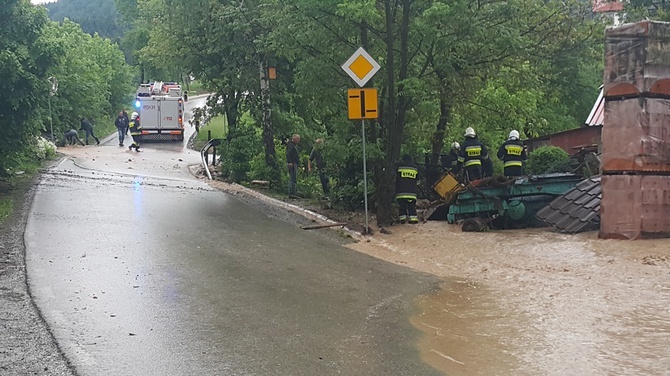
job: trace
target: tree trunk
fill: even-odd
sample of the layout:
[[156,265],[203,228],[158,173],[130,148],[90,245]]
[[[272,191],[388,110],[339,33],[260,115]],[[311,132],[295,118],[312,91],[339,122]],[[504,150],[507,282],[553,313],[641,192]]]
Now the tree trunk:
[[234,136],[236,130],[239,117],[239,111],[238,107],[240,101],[239,94],[236,94],[235,90],[231,90],[224,95],[224,109],[228,126],[228,131],[226,137],[229,144]]
[[[395,55],[394,10],[391,5],[391,0],[385,1],[386,21],[387,74],[388,79],[387,96],[387,106],[384,118],[388,137],[386,155],[386,165],[381,175],[381,180],[377,186],[377,196],[378,200],[377,221],[379,226],[386,226],[391,224],[395,173],[392,168],[399,159],[406,114],[410,99],[403,95],[403,85],[398,85],[396,95],[395,76]],[[408,45],[409,27],[412,0],[404,0],[402,4],[402,19],[400,31],[400,50],[399,81],[407,79],[409,59]]]
[[386,166],[382,167],[380,179],[376,184],[377,198],[377,222],[379,226],[387,226],[391,224],[392,212],[393,192],[392,185],[394,175],[388,172],[392,163],[388,163],[398,158],[392,154],[400,154],[393,150],[397,136],[396,123],[395,69],[394,24],[394,11],[390,0],[386,0],[385,5],[386,27],[386,60],[387,86],[385,111],[382,115],[387,130],[388,138],[386,160]]
[[430,165],[437,165],[440,163],[439,158],[444,147],[444,137],[446,133],[447,125],[450,119],[451,111],[451,103],[449,103],[445,90],[442,87],[440,95],[440,116],[433,136],[432,145],[432,149],[429,161]]

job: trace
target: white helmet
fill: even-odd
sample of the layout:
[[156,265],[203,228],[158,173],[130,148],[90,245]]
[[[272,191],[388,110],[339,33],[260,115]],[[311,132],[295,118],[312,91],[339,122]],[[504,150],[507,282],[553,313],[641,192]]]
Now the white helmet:
[[477,135],[472,127],[467,127],[469,128],[466,128],[464,136],[467,137],[474,137]]
[[519,138],[520,136],[518,131],[516,130],[512,130],[509,134],[508,139],[511,140],[519,140]]
[[133,120],[137,118],[138,117],[138,113],[137,112],[133,112],[131,115],[131,119],[133,119]]
[[451,144],[451,148],[454,149],[460,149],[460,144],[458,142],[454,142]]

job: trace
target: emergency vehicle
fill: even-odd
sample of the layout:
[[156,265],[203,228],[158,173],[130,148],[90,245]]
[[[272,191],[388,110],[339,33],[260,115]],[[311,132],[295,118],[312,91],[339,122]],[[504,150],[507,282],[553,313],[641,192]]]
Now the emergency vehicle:
[[139,116],[142,129],[142,139],[146,141],[156,140],[177,141],[184,141],[184,126],[183,122],[184,112],[184,101],[182,97],[182,90],[179,84],[171,82],[162,82],[158,81],[153,83],[141,84],[136,93],[136,97],[135,106]]

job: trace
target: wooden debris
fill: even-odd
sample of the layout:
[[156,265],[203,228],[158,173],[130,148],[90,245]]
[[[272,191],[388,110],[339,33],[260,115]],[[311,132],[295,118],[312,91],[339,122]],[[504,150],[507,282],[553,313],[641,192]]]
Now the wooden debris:
[[347,224],[348,223],[343,223],[337,222],[339,223],[335,223],[323,224],[313,225],[301,226],[301,229],[306,230],[318,229],[331,227],[342,226],[346,226]]
[[253,186],[260,186],[265,188],[269,187],[269,181],[261,180],[253,180],[249,183]]

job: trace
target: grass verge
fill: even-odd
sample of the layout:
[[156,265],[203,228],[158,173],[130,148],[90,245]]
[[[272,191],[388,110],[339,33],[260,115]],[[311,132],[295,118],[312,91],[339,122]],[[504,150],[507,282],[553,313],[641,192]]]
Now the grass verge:
[[228,131],[228,125],[225,116],[220,115],[211,119],[208,124],[200,128],[200,130],[193,142],[193,148],[196,150],[200,150],[205,144],[209,139],[223,139],[227,137]]
[[3,223],[13,212],[17,201],[15,197],[18,192],[24,189],[28,183],[34,179],[44,162],[56,159],[55,155],[49,155],[47,159],[36,159],[27,155],[24,155],[18,158],[18,164],[12,169],[13,173],[9,177],[0,178],[0,223]]
[[4,221],[12,212],[13,205],[13,201],[11,197],[0,196],[0,223],[4,222]]

